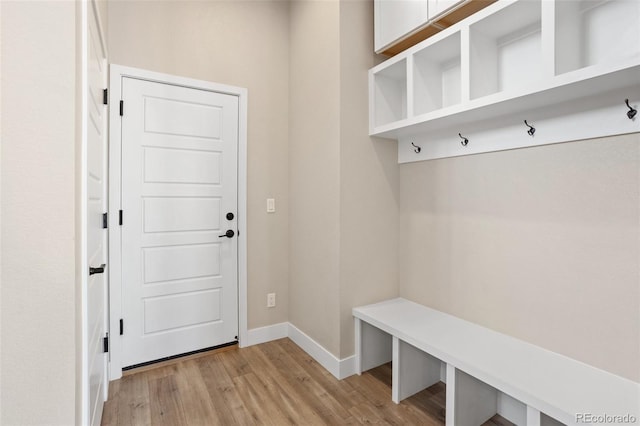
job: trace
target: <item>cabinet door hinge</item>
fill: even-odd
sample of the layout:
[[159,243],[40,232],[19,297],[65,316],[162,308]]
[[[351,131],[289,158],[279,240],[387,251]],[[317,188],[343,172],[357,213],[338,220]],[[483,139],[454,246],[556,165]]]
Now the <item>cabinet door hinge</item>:
[[108,333],[106,333],[106,335],[103,339],[103,351],[104,353],[108,353],[109,351],[109,340]]
[[124,101],[122,100],[120,100],[119,107],[119,115],[122,116],[123,116],[124,105]]
[[119,210],[119,225],[123,225],[123,210]]
[[103,91],[103,104],[106,105],[108,104],[108,89],[105,88]]
[[108,227],[108,213],[104,212],[102,216],[102,227],[103,229],[107,229]]

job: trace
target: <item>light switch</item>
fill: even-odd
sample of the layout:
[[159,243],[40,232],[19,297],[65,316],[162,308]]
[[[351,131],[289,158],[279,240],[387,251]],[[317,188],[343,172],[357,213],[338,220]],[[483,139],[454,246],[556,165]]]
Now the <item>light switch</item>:
[[275,199],[271,198],[267,199],[267,213],[273,213],[276,211],[275,206]]

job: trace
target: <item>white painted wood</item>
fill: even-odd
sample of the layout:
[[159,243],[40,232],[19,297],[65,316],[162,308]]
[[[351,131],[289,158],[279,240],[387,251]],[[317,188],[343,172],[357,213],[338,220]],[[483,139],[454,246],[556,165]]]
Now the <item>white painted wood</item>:
[[259,344],[288,337],[289,323],[284,322],[276,324],[248,330],[248,338],[245,347]]
[[350,376],[356,374],[356,365],[355,356],[339,359],[321,345],[299,329],[294,325],[289,323],[288,337],[301,348],[335,377],[339,380]]
[[108,356],[103,349],[103,338],[107,336],[108,330],[107,275],[108,268],[104,273],[89,275],[89,267],[98,267],[108,264],[107,249],[108,245],[107,232],[103,227],[102,218],[107,209],[107,110],[103,102],[103,90],[107,85],[107,51],[99,14],[95,1],[83,1],[79,4],[81,16],[81,79],[82,83],[81,96],[81,200],[81,229],[80,233],[81,261],[81,340],[82,348],[80,389],[81,399],[81,423],[88,425],[100,425],[104,402],[108,396],[108,385],[107,370]]
[[[125,215],[122,230],[122,269],[124,282],[123,313],[127,326],[123,339],[123,361],[125,365],[133,365],[235,341],[238,335],[237,308],[237,239],[221,237],[228,229],[237,234],[237,185],[238,96],[124,77],[122,91],[125,108],[122,124],[122,209]],[[203,164],[221,178],[218,183],[211,183],[209,173],[189,172],[188,179],[183,178],[146,181],[146,152],[160,148],[200,156],[195,166]],[[174,171],[185,162],[182,157],[177,165],[170,166]],[[234,219],[228,221],[225,216],[229,212],[234,214]]]
[[[357,320],[360,325],[359,329],[360,343],[355,352],[360,354],[360,368],[359,373],[366,371],[392,361],[392,336],[385,332],[365,322]],[[359,363],[356,360],[356,365]]]
[[446,363],[446,391],[445,414],[445,426],[456,426],[456,414],[455,403],[456,399],[455,396],[457,392],[456,369],[452,364]]
[[[636,94],[640,85],[640,2],[629,0],[503,0],[488,7],[371,69],[370,135],[400,140],[398,158],[405,162],[523,147],[576,140],[576,133],[566,123],[575,118],[587,122],[594,118],[584,107],[585,100],[594,111],[614,110],[610,107],[623,105],[624,99],[628,98],[637,103],[640,98]],[[550,117],[564,117],[564,127],[570,131],[548,132],[544,138],[514,138],[506,130],[515,125],[508,115],[518,116],[517,123],[531,115],[546,115]],[[580,126],[577,132],[591,138],[640,131],[640,120],[615,120],[619,125],[611,125],[611,116],[599,115],[605,126]],[[460,33],[460,72],[454,67],[447,73],[438,58],[438,45]],[[464,132],[471,133],[482,129],[492,144],[476,143],[475,148],[462,151],[445,148],[448,138]],[[393,85],[387,80],[392,68],[397,68],[404,61],[415,65],[408,67],[407,87],[410,106],[406,115],[402,109],[403,93],[393,93],[406,87],[396,78]],[[437,146],[430,148],[423,146],[421,154],[415,157],[408,138]],[[444,91],[438,81],[456,89]],[[619,95],[613,104],[610,94],[617,91]],[[494,120],[491,127],[484,125],[490,120]],[[451,47],[445,51],[454,52]]]
[[439,382],[441,373],[441,361],[418,349],[406,343],[394,336],[393,341],[392,388],[392,398],[393,402],[397,403]]
[[527,406],[526,411],[526,425],[529,426],[540,426],[541,424],[540,420],[541,415],[540,411],[530,406]]
[[428,0],[375,0],[374,5],[374,17],[375,23],[374,27],[375,51],[380,52],[387,46],[411,32],[425,23],[428,19]]
[[458,32],[430,46],[410,57],[414,59],[413,72],[408,76],[414,80],[413,95],[413,112],[417,115],[423,114],[457,104],[461,103],[461,42],[460,33]]
[[601,64],[620,58],[637,56],[640,52],[640,3],[635,0],[618,0],[614,1],[594,0],[576,0],[572,1],[555,1],[556,61],[556,73],[561,74],[594,65]]
[[362,347],[363,342],[362,339],[362,326],[363,322],[361,322],[359,318],[354,318],[354,327],[355,349],[355,371],[357,375],[361,375],[363,371],[362,366],[362,352],[363,354]]
[[518,426],[527,426],[527,406],[521,402],[502,392],[498,392],[497,397],[497,413],[504,418]]
[[405,59],[373,75],[373,85],[375,109],[375,125],[378,126],[398,121],[407,117],[407,64]]
[[498,392],[492,387],[456,368],[456,384],[455,403],[454,407],[455,411],[455,424],[459,426],[475,426],[483,424],[497,413],[497,396]]
[[428,19],[431,20],[437,19],[447,12],[456,6],[463,4],[466,1],[462,0],[428,0]]
[[[118,211],[121,207],[121,189],[122,128],[118,111],[118,105],[122,91],[122,83],[125,78],[132,78],[145,81],[162,83],[234,96],[238,100],[237,163],[237,228],[241,232],[237,235],[238,267],[238,331],[239,343],[241,347],[248,343],[246,300],[246,153],[247,89],[164,74],[112,64],[110,84],[110,111],[111,135],[109,172],[110,170],[110,223],[118,224]],[[175,154],[186,150],[174,150],[167,162],[167,155],[160,154],[153,156],[164,149],[171,148],[171,140],[180,136],[175,135],[163,138],[147,152],[149,165],[156,168],[151,171],[147,166],[145,176],[148,180],[178,187],[193,183],[194,178],[201,179],[204,184],[215,185],[216,176],[212,172],[212,168],[203,168],[201,164],[211,162],[209,158],[197,163],[189,170],[185,170],[181,164],[193,157],[188,150],[186,155]],[[110,292],[111,330],[118,330],[120,317],[122,319],[122,274],[121,270],[122,252],[121,228],[116,225],[109,228],[111,266]],[[188,293],[213,286],[217,277],[195,277],[191,280],[149,285],[150,297],[156,297],[176,283],[183,286]],[[112,380],[121,377],[123,364],[122,353],[122,336],[112,335],[109,375]],[[199,234],[192,231],[174,231],[170,232],[151,232],[146,235],[156,244],[163,238],[168,238],[170,244],[176,244],[184,233]],[[202,219],[195,216],[186,221],[189,226],[194,225],[193,221]],[[164,161],[165,168],[158,168],[155,160]],[[179,221],[173,226],[185,226],[184,221]],[[195,150],[204,156],[210,152]],[[192,138],[195,145],[202,138]],[[206,243],[206,239],[201,239],[199,243]],[[125,331],[129,328],[125,320]]]
[[[481,119],[482,111],[478,111],[478,120],[471,123],[464,123],[444,129],[409,137],[400,137],[398,143],[398,162],[403,163],[513,149],[574,141],[603,136],[632,133],[640,131],[640,119],[630,120],[626,117],[627,108],[624,103],[624,99],[629,98],[632,105],[640,106],[640,84],[632,88],[612,90],[602,94],[582,98],[579,104],[565,102],[520,112],[516,109],[512,112],[507,111],[494,118],[488,117]],[[524,123],[525,119],[537,129],[534,136],[530,136]],[[468,145],[463,147],[460,143],[459,132],[469,139]],[[413,149],[412,142],[421,147],[421,152],[416,154]]]
[[[640,419],[640,387],[637,383],[525,342],[404,299],[398,298],[376,304],[352,309],[354,316],[443,361],[464,371],[478,380],[566,424],[575,424],[575,413],[628,413]],[[447,375],[447,386],[451,387],[451,377]]]

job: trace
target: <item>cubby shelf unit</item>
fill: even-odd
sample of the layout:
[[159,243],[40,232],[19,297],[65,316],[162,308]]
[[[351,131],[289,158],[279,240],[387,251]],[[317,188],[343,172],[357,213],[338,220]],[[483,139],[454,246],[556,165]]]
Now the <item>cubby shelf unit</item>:
[[[500,0],[490,6],[377,66],[369,71],[370,103],[370,135],[399,140],[399,161],[404,162],[550,143],[640,131],[640,118],[625,119],[626,98],[636,107],[640,101],[640,0]],[[575,118],[577,113],[579,122],[603,121],[610,124],[570,130],[570,123],[560,132],[540,132],[527,140],[527,134],[511,137],[505,128],[524,129],[523,119],[540,122],[555,122],[564,116]],[[469,147],[442,148],[435,145],[459,141],[458,132],[479,134],[486,139],[503,135],[512,142],[482,146],[470,142]],[[415,157],[410,141],[435,146]],[[610,115],[620,113],[621,119]]]

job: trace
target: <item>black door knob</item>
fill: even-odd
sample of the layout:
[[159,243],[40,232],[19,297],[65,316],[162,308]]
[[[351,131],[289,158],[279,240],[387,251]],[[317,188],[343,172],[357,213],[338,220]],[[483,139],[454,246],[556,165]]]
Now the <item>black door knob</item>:
[[234,219],[234,214],[230,212],[226,214],[226,219],[230,221]]
[[228,238],[233,238],[235,234],[236,233],[232,230],[227,230],[225,233],[225,234],[219,236],[219,238],[227,237]]

